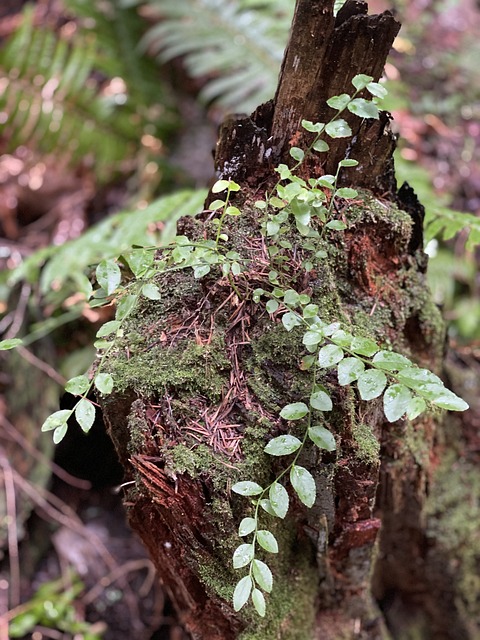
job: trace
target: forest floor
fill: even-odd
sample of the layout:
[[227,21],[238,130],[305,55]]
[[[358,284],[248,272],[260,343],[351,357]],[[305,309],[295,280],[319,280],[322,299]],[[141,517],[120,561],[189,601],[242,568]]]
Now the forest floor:
[[[46,463],[53,480],[31,497],[33,507],[20,548],[22,577],[9,575],[11,566],[4,558],[0,573],[0,620],[8,608],[4,584],[17,579],[21,602],[28,602],[40,586],[66,576],[68,567],[73,568],[83,584],[80,595],[71,599],[72,615],[93,625],[90,630],[106,640],[185,640],[186,636],[173,617],[144,550],[125,524],[120,492],[114,488],[122,481],[101,423],[88,443],[95,455],[85,454],[86,463],[80,466],[71,459],[81,445],[81,434],[74,434],[58,449],[54,463]],[[392,88],[389,103],[400,138],[399,164],[402,176],[411,172],[423,184],[430,180],[429,193],[454,208],[480,215],[480,86],[478,80],[478,61],[480,57],[480,5],[473,0],[443,1],[415,0],[396,3],[403,27],[385,72]],[[124,208],[130,198],[123,181],[97,188],[88,171],[73,170],[41,157],[24,147],[11,152],[5,149],[0,135],[0,269],[7,270],[13,266],[5,256],[25,256],[42,247],[76,237],[104,215]],[[188,86],[179,107],[195,130],[197,148],[193,159],[180,136],[168,150],[187,175],[182,184],[204,185],[213,175],[212,149],[219,120],[219,111],[204,109],[196,103]],[[18,24],[22,2],[4,0],[0,9],[0,44]],[[39,623],[34,638],[70,639],[74,634]],[[465,287],[479,299],[480,283],[476,274],[473,281],[459,281],[459,287]],[[464,237],[453,240],[455,254],[460,262],[464,253]],[[384,0],[371,1],[371,11],[390,8]],[[11,439],[2,420],[0,424],[0,444]],[[76,326],[73,341],[83,345],[82,326]],[[479,339],[462,347],[479,354]],[[10,381],[0,376],[0,392],[4,392]],[[56,464],[63,468],[62,479],[55,477]],[[66,472],[85,481],[71,483]],[[46,12],[56,3],[39,2]],[[0,622],[0,640],[8,638]]]

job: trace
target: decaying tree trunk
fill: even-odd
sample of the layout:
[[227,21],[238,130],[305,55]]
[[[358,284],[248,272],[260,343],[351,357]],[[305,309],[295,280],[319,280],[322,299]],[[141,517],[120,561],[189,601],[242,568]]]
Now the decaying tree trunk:
[[[337,440],[336,454],[306,448],[301,461],[315,477],[318,499],[310,511],[294,500],[287,519],[268,522],[281,544],[278,556],[268,556],[274,575],[274,589],[268,599],[266,619],[259,618],[248,607],[235,614],[231,602],[233,587],[242,574],[232,569],[231,554],[240,541],[236,533],[240,519],[248,514],[249,501],[228,491],[233,481],[248,479],[264,484],[273,479],[283,463],[262,453],[267,440],[288,428],[278,414],[284,404],[304,400],[309,377],[299,366],[304,351],[297,331],[286,332],[279,320],[251,301],[251,290],[268,284],[269,262],[259,230],[258,211],[252,205],[275,181],[274,167],[289,160],[289,147],[308,145],[310,134],[300,129],[301,118],[325,122],[333,115],[325,100],[351,90],[351,79],[360,72],[378,79],[399,26],[390,13],[368,17],[366,2],[349,0],[334,19],[333,0],[299,0],[275,98],[247,118],[227,120],[221,131],[216,156],[217,175],[238,181],[243,187],[236,201],[243,215],[225,224],[230,246],[251,261],[250,271],[235,278],[235,288],[218,272],[198,280],[187,270],[166,274],[157,282],[163,295],[160,303],[145,301],[125,331],[124,346],[107,362],[116,382],[116,393],[102,399],[103,413],[131,485],[125,499],[131,524],[148,548],[183,623],[195,640],[297,639],[478,638],[478,627],[467,619],[472,604],[457,586],[453,565],[438,567],[442,545],[429,536],[428,523],[437,522],[434,507],[427,506],[428,487],[441,463],[444,443],[432,416],[387,424],[379,401],[362,403],[352,390],[339,386],[328,372],[321,380],[331,392],[336,407],[329,425]],[[444,354],[444,327],[423,280],[426,263],[422,248],[422,208],[407,185],[397,192],[392,156],[395,144],[386,112],[376,121],[348,116],[354,137],[330,142],[331,151],[301,167],[306,177],[335,172],[339,160],[349,156],[360,163],[342,173],[342,184],[362,189],[360,198],[339,213],[349,224],[343,234],[332,234],[325,245],[328,256],[307,273],[301,268],[301,245],[288,254],[292,288],[307,292],[328,321],[340,320],[357,332],[399,349],[419,364],[439,371]],[[208,219],[182,219],[181,232],[196,237],[212,237],[216,230]],[[440,584],[441,597],[436,598],[434,584]]]

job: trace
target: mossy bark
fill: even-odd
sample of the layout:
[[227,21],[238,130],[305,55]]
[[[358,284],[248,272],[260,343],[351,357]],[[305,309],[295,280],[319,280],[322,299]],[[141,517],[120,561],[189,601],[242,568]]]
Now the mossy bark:
[[[425,580],[425,506],[437,436],[437,426],[431,414],[415,422],[386,423],[379,400],[363,404],[352,390],[339,386],[329,370],[318,379],[329,389],[335,408],[328,425],[337,440],[336,454],[305,447],[300,461],[315,476],[317,501],[309,511],[291,496],[291,508],[285,520],[261,516],[279,540],[280,554],[268,558],[275,584],[263,620],[247,608],[236,614],[230,600],[240,573],[232,569],[232,553],[239,543],[237,525],[249,512],[249,501],[229,492],[233,481],[248,479],[266,485],[281,471],[283,462],[262,452],[268,439],[293,427],[278,417],[282,406],[308,398],[312,375],[300,367],[304,352],[299,331],[286,332],[279,319],[251,300],[255,287],[269,288],[270,261],[254,203],[274,181],[273,166],[287,158],[290,144],[309,140],[298,131],[301,118],[316,120],[329,117],[325,99],[347,90],[356,72],[379,77],[398,25],[390,14],[367,16],[365,3],[349,0],[335,20],[332,0],[299,0],[275,101],[258,109],[250,118],[228,120],[221,133],[216,158],[218,175],[239,181],[243,188],[236,202],[243,214],[226,222],[229,248],[238,251],[251,267],[232,281],[214,270],[199,280],[188,269],[159,277],[161,303],[144,300],[127,323],[122,339],[106,365],[115,379],[115,393],[101,400],[106,422],[130,482],[125,499],[131,523],[148,548],[183,623],[193,639],[372,640],[401,637],[376,603],[392,593],[409,593]],[[344,174],[343,183],[360,188],[360,197],[338,212],[349,228],[343,233],[330,231],[305,250],[303,238],[292,228],[289,239],[294,249],[282,249],[286,261],[280,277],[283,287],[307,293],[320,308],[324,321],[340,321],[357,334],[371,337],[439,373],[444,349],[444,325],[426,287],[421,233],[422,209],[407,186],[397,192],[393,169],[394,138],[389,129],[389,116],[385,114],[377,121],[352,119],[353,142],[341,141],[331,149],[324,163],[308,161],[301,170],[314,177],[330,171],[346,153],[361,163]],[[180,220],[181,232],[194,238],[216,237],[216,226],[202,217]],[[301,262],[319,250],[326,256],[307,272]],[[439,610],[432,601],[424,620],[435,620]],[[426,601],[419,596],[415,605],[421,610]],[[447,599],[452,608],[457,606],[453,593]]]

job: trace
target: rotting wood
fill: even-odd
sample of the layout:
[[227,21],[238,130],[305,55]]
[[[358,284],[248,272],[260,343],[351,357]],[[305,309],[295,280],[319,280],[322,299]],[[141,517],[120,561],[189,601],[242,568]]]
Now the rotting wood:
[[[389,569],[392,579],[377,576],[376,587],[379,600],[387,599],[389,588],[413,597],[427,587],[422,572],[422,547],[425,543],[423,513],[429,469],[405,443],[405,424],[386,425],[380,406],[354,406],[346,388],[335,389],[335,404],[339,407],[335,433],[341,438],[341,453],[306,460],[316,477],[319,500],[308,513],[295,503],[287,524],[281,558],[274,560],[276,585],[283,586],[286,605],[274,593],[268,601],[278,607],[265,627],[260,627],[243,611],[237,615],[226,595],[232,574],[229,540],[246,505],[218,486],[215,463],[234,468],[238,459],[217,456],[203,469],[183,468],[169,458],[179,442],[188,442],[186,432],[198,417],[191,417],[205,399],[198,390],[199,379],[180,384],[172,382],[156,391],[161,398],[149,398],[135,390],[137,378],[125,392],[102,400],[106,420],[129,479],[136,479],[136,486],[126,494],[130,521],[148,548],[182,621],[194,640],[248,640],[270,638],[285,640],[385,640],[391,637],[370,592],[377,540],[390,556],[376,563]],[[363,202],[364,211],[345,234],[340,262],[302,276],[292,256],[292,279],[299,278],[320,306],[333,294],[340,303],[334,312],[352,319],[357,314],[377,323],[384,339],[416,353],[424,365],[438,367],[442,356],[443,328],[430,317],[421,319],[429,299],[423,278],[424,262],[420,251],[422,209],[407,186],[397,193],[392,158],[395,142],[386,113],[377,121],[352,118],[353,141],[337,140],[324,160],[301,168],[314,174],[335,173],[338,160],[350,155],[361,163],[358,168],[343,172],[343,183],[366,188],[383,200]],[[330,117],[325,101],[333,95],[351,91],[351,78],[360,72],[378,79],[399,26],[390,12],[368,17],[364,1],[348,0],[335,20],[332,0],[298,0],[275,100],[259,107],[250,117],[228,119],[221,129],[216,155],[218,177],[236,179],[242,186],[243,199],[254,200],[275,182],[274,166],[287,159],[292,141],[301,146],[309,137],[298,128],[302,119],[323,120]],[[291,354],[274,347],[263,361],[253,350],[275,332],[275,326],[253,306],[242,305],[225,280],[204,283],[179,275],[161,301],[172,309],[158,320],[151,306],[144,309],[137,322],[153,322],[144,329],[150,340],[157,327],[161,337],[156,344],[158,365],[165,367],[178,345],[210,348],[212,337],[220,333],[229,362],[224,391],[216,406],[224,407],[226,397],[240,444],[255,421],[271,421],[273,432],[278,427],[269,404],[287,398],[299,365]],[[264,276],[266,249],[249,245],[258,225],[257,212],[244,210],[246,228],[227,220],[226,233],[241,244],[245,256],[259,264],[248,275],[247,287]],[[368,458],[353,430],[361,428],[382,446],[382,466]],[[435,443],[435,424],[429,416],[415,425],[428,452]],[[202,234],[207,227],[189,218],[179,224]],[[207,429],[196,432],[206,450],[213,450]],[[205,361],[205,379],[223,372],[222,363],[214,370]],[[273,401],[264,395],[262,408],[260,384],[270,383]],[[405,202],[406,213],[392,213],[391,203]],[[168,334],[172,326],[182,327],[182,336]],[[174,286],[189,293],[177,301]],[[400,547],[399,561],[392,557],[394,543]],[[148,410],[156,406],[156,420],[148,420]],[[194,386],[189,405],[183,395]],[[198,439],[190,445],[193,459]],[[437,615],[431,602],[428,616]],[[409,573],[408,562],[418,563]],[[412,235],[409,216],[415,221]]]

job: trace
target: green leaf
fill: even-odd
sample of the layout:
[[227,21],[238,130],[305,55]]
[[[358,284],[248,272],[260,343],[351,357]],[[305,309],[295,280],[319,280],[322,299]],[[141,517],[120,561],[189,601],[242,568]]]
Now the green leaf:
[[302,127],[306,130],[313,133],[321,133],[324,127],[324,123],[314,123],[310,121],[306,120],[302,120],[301,123]]
[[358,379],[359,376],[364,372],[365,368],[364,362],[354,357],[348,357],[341,361],[338,366],[338,381],[341,386],[345,386]]
[[101,394],[107,395],[111,393],[113,389],[114,383],[112,376],[108,373],[100,373],[95,376],[94,381],[95,386]]
[[413,366],[411,367],[402,369],[398,374],[398,380],[407,386],[414,389],[418,389],[425,385],[438,385],[443,386],[443,382],[439,377],[429,370]]
[[263,210],[267,208],[267,204],[266,202],[262,200],[257,200],[259,201],[255,201],[254,206],[260,210]]
[[329,229],[338,231],[343,230],[347,228],[347,225],[343,222],[339,220],[331,220],[324,226]]
[[21,339],[15,338],[11,338],[13,339],[7,339],[0,341],[0,351],[2,351],[9,350],[21,345],[23,341]]
[[282,317],[282,323],[287,331],[291,331],[295,326],[299,326],[302,322],[296,313],[292,312],[286,312]]
[[309,508],[313,506],[316,496],[316,488],[314,479],[310,472],[301,466],[293,465],[290,471],[290,481],[300,500],[304,504]]
[[379,83],[375,82],[369,82],[366,86],[366,87],[370,94],[376,97],[381,99],[385,98],[388,93],[388,91],[385,87],[385,86]]
[[261,617],[265,617],[266,608],[265,599],[263,593],[258,589],[254,588],[252,594],[252,602],[257,612]]
[[199,279],[203,277],[209,273],[211,269],[210,265],[206,264],[202,264],[194,267],[194,277],[195,279]]
[[214,184],[211,189],[212,194],[213,193],[219,193],[228,189],[229,185],[229,181],[227,180],[219,180],[214,183]]
[[134,308],[136,304],[137,300],[137,296],[130,294],[122,297],[118,302],[115,316],[118,321],[122,320],[129,315]]
[[252,563],[252,567],[253,575],[258,585],[268,593],[270,593],[272,589],[273,583],[273,576],[271,571],[267,564],[255,558]]
[[209,211],[216,211],[224,207],[226,203],[224,200],[216,199],[210,203],[209,208],[208,206]]
[[272,439],[264,448],[265,453],[275,456],[289,455],[300,448],[302,444],[299,439],[289,434],[285,434]]
[[107,295],[111,295],[117,288],[121,281],[121,272],[119,267],[114,260],[102,260],[96,268],[96,278],[99,284],[107,293]]
[[54,444],[58,444],[63,439],[66,434],[68,427],[68,426],[65,422],[55,429],[55,430],[53,434],[53,440]]
[[118,320],[115,320],[104,323],[96,333],[96,337],[104,337],[116,332],[120,328],[121,324]]
[[469,405],[464,400],[448,389],[444,388],[442,392],[436,397],[432,401],[433,404],[447,410],[454,411],[464,411],[468,409]]
[[270,237],[276,235],[280,229],[280,225],[278,222],[272,221],[268,221],[266,225],[267,236]]
[[358,74],[352,79],[352,83],[354,87],[358,90],[361,90],[367,87],[367,85],[373,81],[373,77],[363,74]]
[[309,410],[306,404],[302,402],[295,403],[289,404],[282,408],[280,415],[283,419],[288,420],[298,420],[304,417],[309,411]]
[[340,111],[344,110],[347,106],[351,99],[351,96],[345,93],[338,96],[334,96],[327,100],[327,105],[334,109]]
[[270,500],[266,499],[262,499],[259,503],[262,509],[268,513],[270,515],[276,517],[276,514],[271,505]]
[[85,393],[88,389],[90,385],[90,382],[87,376],[83,375],[69,379],[65,386],[65,391],[74,395],[81,395]]
[[284,486],[277,482],[274,482],[271,486],[269,492],[270,503],[273,510],[276,516],[283,519],[286,515],[288,511],[289,505],[289,498],[288,493],[284,487]]
[[357,383],[361,398],[366,401],[373,399],[381,395],[387,383],[386,375],[382,371],[374,369],[370,369],[359,375]]
[[230,179],[229,182],[229,190],[232,192],[237,192],[241,190],[241,188],[239,184],[234,181]]
[[407,408],[407,416],[409,420],[413,420],[423,413],[425,410],[427,405],[424,399],[419,397],[412,397]]
[[389,371],[398,371],[403,369],[412,367],[412,362],[407,358],[399,353],[381,350],[373,357],[372,363],[378,368]]
[[46,419],[42,425],[41,430],[42,432],[46,432],[57,428],[66,423],[72,414],[72,410],[61,410],[55,412],[46,418]]
[[300,296],[296,291],[292,289],[289,289],[285,291],[284,295],[283,300],[286,305],[292,306],[296,306],[299,304]]
[[373,356],[379,350],[379,346],[373,340],[366,338],[359,337],[355,337],[352,341],[350,349],[355,353],[369,357]]
[[250,596],[252,588],[252,581],[251,576],[247,575],[238,582],[235,588],[233,598],[233,605],[236,612],[240,611],[247,602]]
[[278,544],[276,539],[274,535],[270,531],[266,530],[257,530],[257,540],[260,546],[267,551],[271,553],[278,553]]
[[130,268],[134,274],[137,278],[142,276],[153,264],[154,260],[154,251],[148,251],[144,249],[134,250],[126,254],[125,257]]
[[352,131],[350,127],[347,122],[343,119],[337,119],[327,124],[325,130],[328,135],[333,138],[340,138],[349,137],[352,135]]
[[269,300],[266,304],[266,309],[269,314],[273,314],[274,313],[278,310],[279,306],[279,305],[278,301],[274,300]]
[[304,345],[308,347],[315,346],[320,343],[324,341],[324,333],[319,330],[313,330],[311,331],[307,331],[304,335],[302,341]]
[[340,197],[346,199],[350,199],[354,198],[358,196],[358,191],[352,188],[348,188],[344,187],[346,188],[341,188],[336,191],[335,193],[335,197]]
[[323,427],[318,425],[316,425],[309,428],[308,433],[309,437],[320,449],[324,449],[331,452],[336,450],[336,444],[335,439],[333,435],[330,431]]
[[330,339],[336,344],[343,347],[349,347],[354,337],[349,333],[348,333],[341,329],[338,329],[331,334]]
[[377,106],[372,102],[361,98],[356,98],[350,102],[348,106],[348,110],[352,113],[362,118],[377,119],[379,118],[379,110]]
[[315,317],[318,313],[319,309],[318,305],[314,304],[306,304],[308,305],[304,307],[303,312],[303,317],[306,318],[310,318]]
[[330,147],[326,141],[322,140],[316,140],[312,147],[316,152],[323,153],[329,151]]
[[295,146],[291,148],[289,152],[291,157],[295,160],[299,162],[303,161],[305,155],[303,150],[300,148]]
[[240,495],[245,496],[253,496],[261,494],[263,492],[263,488],[258,484],[254,482],[248,481],[242,481],[237,483],[232,486],[232,491]]
[[315,409],[321,411],[332,411],[333,407],[332,401],[330,397],[326,392],[322,390],[318,390],[313,393],[310,398],[310,405]]
[[351,159],[344,159],[339,162],[339,166],[344,167],[353,167],[358,166],[359,162],[357,160]]
[[340,362],[344,356],[344,352],[342,348],[336,345],[330,344],[321,348],[319,352],[318,363],[321,368],[325,368],[333,366]]
[[317,182],[318,186],[320,186],[326,188],[333,189],[336,180],[335,176],[328,174],[318,178]]
[[148,283],[143,285],[142,290],[142,294],[147,298],[153,300],[160,300],[162,296],[158,287],[158,286],[152,283]]
[[254,544],[241,544],[235,551],[233,555],[233,568],[238,569],[250,564],[254,557]]
[[245,536],[255,531],[258,522],[254,518],[248,517],[243,518],[239,526],[239,530],[238,532],[239,536]]
[[241,214],[241,212],[237,207],[233,206],[228,206],[225,212],[226,214],[227,215],[235,217],[236,216],[240,216]]
[[402,417],[407,411],[412,398],[411,391],[405,386],[401,384],[393,384],[385,390],[384,399],[384,412],[386,417],[389,422],[394,422]]
[[269,205],[277,209],[281,209],[285,207],[286,206],[286,202],[279,198],[275,196],[272,196],[269,200]]
[[83,397],[78,403],[75,408],[75,417],[82,430],[86,433],[90,430],[94,422],[95,418],[95,408],[93,404],[89,401]]

